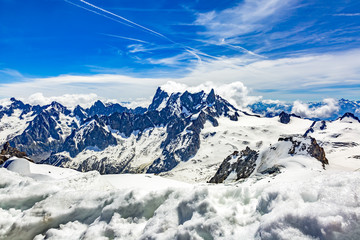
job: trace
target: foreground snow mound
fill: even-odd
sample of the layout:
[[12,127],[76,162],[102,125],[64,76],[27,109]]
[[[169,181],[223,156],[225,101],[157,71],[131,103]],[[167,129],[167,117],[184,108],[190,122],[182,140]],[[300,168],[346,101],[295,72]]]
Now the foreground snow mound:
[[[0,239],[183,239],[360,239],[360,203],[358,199],[360,191],[360,172],[332,172],[319,170],[299,169],[295,171],[290,170],[272,177],[266,176],[260,179],[248,178],[244,182],[228,185],[192,185],[165,179],[151,175],[113,175],[101,176],[98,172],[77,173],[72,171],[67,176],[57,177],[52,176],[68,170],[25,162],[16,158],[7,168],[0,168]],[[36,174],[43,174],[49,178],[38,178]]]

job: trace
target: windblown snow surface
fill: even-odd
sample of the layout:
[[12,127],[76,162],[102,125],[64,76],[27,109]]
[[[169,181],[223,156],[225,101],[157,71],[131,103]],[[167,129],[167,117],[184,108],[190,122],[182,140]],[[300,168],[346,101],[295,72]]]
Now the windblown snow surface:
[[97,172],[80,173],[73,170],[44,165],[37,165],[22,159],[12,158],[5,168],[0,168],[0,239],[191,239],[360,239],[360,173],[352,171],[323,170],[320,163],[315,163],[305,156],[298,156],[288,160],[282,173],[277,175],[255,175],[241,182],[217,185],[202,183],[191,184],[168,179],[153,175],[101,175]]

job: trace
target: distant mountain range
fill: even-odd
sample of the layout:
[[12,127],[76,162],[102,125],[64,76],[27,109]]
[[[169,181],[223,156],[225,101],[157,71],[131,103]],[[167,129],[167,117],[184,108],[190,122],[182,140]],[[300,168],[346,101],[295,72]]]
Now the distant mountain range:
[[[293,104],[281,102],[273,102],[261,101],[247,106],[251,109],[253,113],[259,114],[266,117],[272,117],[280,115],[281,112],[292,113],[293,111]],[[311,117],[308,119],[315,120],[335,120],[343,115],[348,112],[352,113],[356,116],[360,117],[360,101],[355,101],[347,100],[343,98],[337,101],[338,111],[334,111],[327,117],[317,118]],[[314,109],[325,106],[325,102],[311,102],[307,104],[310,109]]]
[[[119,104],[105,104],[100,101],[95,102],[89,109],[80,106],[70,109],[56,102],[43,106],[33,106],[12,98],[9,105],[0,107],[0,144],[7,142],[39,163],[71,168],[81,171],[98,170],[101,174],[135,172],[159,173],[171,176],[171,174],[196,181],[205,180],[215,173],[224,158],[235,151],[240,151],[248,147],[253,151],[263,151],[283,137],[289,135],[310,135],[316,131],[312,120],[303,119],[291,113],[291,105],[258,103],[250,106],[254,113],[250,113],[237,109],[214,91],[191,93],[187,91],[179,93],[170,93],[158,88],[152,101],[148,108],[129,109]],[[341,109],[331,120],[344,111],[351,111],[334,122],[349,119],[358,120],[355,114],[360,102],[353,102],[342,99],[338,102]],[[182,169],[191,169],[191,173],[183,174]],[[313,102],[312,107],[320,105]],[[349,142],[345,142],[344,146],[348,147]],[[330,134],[341,134],[335,131]]]

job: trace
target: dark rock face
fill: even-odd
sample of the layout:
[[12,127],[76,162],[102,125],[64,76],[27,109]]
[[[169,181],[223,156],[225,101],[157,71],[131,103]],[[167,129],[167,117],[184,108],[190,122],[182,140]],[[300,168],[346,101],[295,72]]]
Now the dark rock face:
[[135,114],[140,114],[145,113],[147,109],[146,108],[138,107],[134,109],[129,109],[117,103],[113,104],[113,103],[106,104],[106,105],[99,100],[98,100],[89,108],[84,110],[84,113],[85,111],[87,117],[91,117],[96,115],[101,116],[110,116],[111,114],[118,113],[123,113],[123,112]]
[[209,183],[222,183],[228,178],[231,173],[236,172],[236,178],[233,180],[237,180],[249,177],[255,169],[256,165],[256,161],[258,157],[258,152],[250,149],[248,146],[246,149],[240,152],[236,151],[225,159],[220,166],[214,177],[210,179]]
[[111,145],[116,145],[117,143],[116,139],[110,132],[105,130],[105,126],[100,123],[98,118],[89,121],[83,126],[77,130],[74,130],[69,137],[67,137],[64,143],[59,152],[64,151],[69,152],[70,156],[74,157],[86,148],[92,148],[96,150],[102,150]]
[[[57,151],[62,141],[60,134],[63,132],[57,127],[57,123],[53,117],[47,111],[43,111],[38,115],[30,122],[28,126],[22,134],[13,138],[9,143],[30,155],[34,156],[43,154],[48,152]],[[54,141],[50,141],[51,138]]]
[[288,124],[291,120],[291,117],[301,118],[300,117],[294,114],[289,114],[283,111],[283,112],[280,113],[279,117],[279,121],[284,124]]
[[279,118],[279,121],[284,124],[288,124],[290,121],[290,115],[284,112],[281,112],[279,116],[280,120]]
[[7,142],[3,145],[3,149],[1,150],[0,157],[0,165],[4,163],[6,161],[12,157],[14,157],[23,158],[28,160],[32,162],[34,162],[29,158],[28,158],[26,153],[24,152],[22,152],[15,148],[11,147],[9,142]]
[[47,164],[60,167],[66,166],[67,163],[71,161],[71,159],[65,156],[59,155],[52,155],[46,159],[39,162],[41,164]]
[[300,152],[304,152],[308,153],[311,157],[313,157],[322,163],[322,164],[325,169],[325,165],[328,165],[328,159],[326,158],[324,149],[318,145],[316,139],[311,137],[305,138],[306,139],[310,139],[310,145],[305,144],[301,139],[297,139],[292,137],[287,137],[285,138],[279,138],[279,141],[288,141],[292,143],[292,146],[288,153],[292,155],[296,154]]
[[74,108],[73,115],[78,117],[79,118],[81,123],[88,117],[88,114],[86,112],[81,106],[78,105]]
[[163,102],[167,100],[169,96],[167,92],[163,91],[160,87],[158,87],[155,94],[151,104],[150,104],[148,109],[149,111],[153,111],[157,109]]

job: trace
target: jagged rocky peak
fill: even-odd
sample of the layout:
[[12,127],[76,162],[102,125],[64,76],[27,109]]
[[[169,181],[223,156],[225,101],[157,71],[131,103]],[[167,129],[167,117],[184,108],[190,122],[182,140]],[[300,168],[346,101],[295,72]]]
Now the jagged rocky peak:
[[[112,114],[118,112],[118,113],[127,112],[131,112],[136,110],[129,109],[120,105],[121,104],[115,103],[108,103],[104,104],[101,100],[97,100],[91,107],[85,110],[85,111],[89,117],[96,115],[103,116],[105,115],[108,116]],[[138,109],[139,112],[143,111],[142,109]]]
[[169,94],[165,91],[160,88],[162,87],[158,87],[154,96],[151,104],[149,105],[148,109],[149,111],[158,110],[158,108],[168,100],[169,96]]
[[98,100],[90,107],[90,108],[85,111],[87,112],[89,116],[99,115],[103,115],[106,109],[106,107],[104,103],[102,101]]
[[348,122],[350,123],[355,122],[359,122],[360,124],[360,122],[359,118],[354,115],[353,113],[348,112],[346,113],[341,117],[340,116],[340,121],[344,122]]
[[78,105],[74,108],[73,113],[73,115],[78,117],[80,120],[81,121],[85,120],[88,116],[85,110],[86,109],[84,109],[79,105]]
[[215,92],[214,89],[211,89],[211,90],[208,95],[206,101],[208,104],[213,104],[215,102],[216,98]]
[[21,110],[22,114],[20,117],[21,119],[23,114],[26,114],[30,112],[32,108],[32,106],[28,104],[25,104],[21,101],[14,98],[11,98],[10,100],[11,104],[7,106],[3,106],[0,110],[0,120],[6,113],[6,115],[11,116],[14,112],[16,110]]
[[72,112],[71,111],[61,104],[55,101],[54,100],[51,104],[44,106],[43,109],[47,111],[52,115],[58,118],[60,113],[62,113],[66,115],[68,115]]
[[94,150],[103,150],[107,147],[111,145],[117,145],[117,140],[106,127],[102,121],[95,115],[94,117],[86,120],[86,121],[80,128],[73,131],[70,136],[67,137],[60,151],[64,151],[69,152],[71,157],[75,157],[79,153],[85,149],[90,148]]
[[258,157],[258,152],[253,150],[248,147],[240,152],[236,151],[230,155],[223,161],[215,175],[210,179],[209,183],[221,183],[225,181],[236,181],[240,179],[248,178],[252,174],[256,167],[256,161]]

